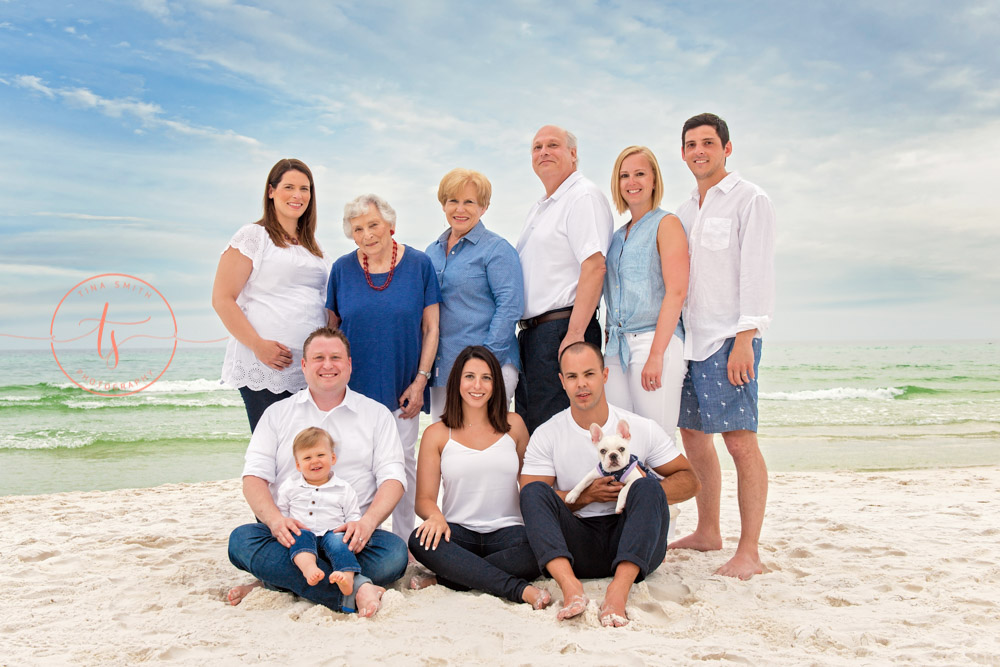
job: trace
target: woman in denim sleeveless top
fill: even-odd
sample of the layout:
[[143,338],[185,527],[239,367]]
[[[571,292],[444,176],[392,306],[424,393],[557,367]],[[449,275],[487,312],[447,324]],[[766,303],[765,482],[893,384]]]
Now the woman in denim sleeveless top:
[[618,155],[612,175],[612,199],[619,213],[629,212],[632,218],[614,233],[608,255],[604,291],[606,306],[606,361],[609,371],[606,393],[610,403],[656,421],[673,437],[677,423],[681,389],[686,369],[682,348],[684,334],[680,314],[687,293],[689,262],[686,231],[677,217],[658,207],[663,195],[661,170],[653,153],[647,147],[631,146]]

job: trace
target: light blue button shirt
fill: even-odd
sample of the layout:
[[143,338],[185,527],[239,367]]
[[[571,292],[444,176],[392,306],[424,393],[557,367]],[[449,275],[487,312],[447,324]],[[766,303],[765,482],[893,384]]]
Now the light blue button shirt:
[[[665,292],[660,257],[656,244],[659,223],[663,217],[670,214],[659,207],[646,214],[633,224],[626,241],[627,223],[614,232],[608,252],[604,288],[604,297],[607,311],[606,324],[608,339],[605,356],[618,355],[622,368],[627,369],[630,358],[630,350],[624,334],[654,332]],[[683,340],[685,331],[679,318],[674,334]]]
[[511,364],[520,370],[520,364],[515,327],[524,310],[523,277],[517,252],[504,238],[486,229],[481,220],[447,252],[447,245],[451,229],[447,230],[425,250],[436,270],[443,300],[440,305],[439,342],[431,386],[445,386],[454,361],[461,350],[470,345],[484,345],[497,357],[501,365]]

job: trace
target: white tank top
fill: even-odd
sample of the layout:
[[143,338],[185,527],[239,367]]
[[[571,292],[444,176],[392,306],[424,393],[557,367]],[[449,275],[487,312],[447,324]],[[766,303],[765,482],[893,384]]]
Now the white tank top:
[[494,444],[482,451],[471,449],[451,439],[450,434],[441,454],[441,472],[443,488],[442,509],[447,521],[458,524],[470,530],[481,533],[493,532],[501,528],[523,524],[519,506],[519,489],[517,481],[519,465],[515,441],[507,434],[502,435]]

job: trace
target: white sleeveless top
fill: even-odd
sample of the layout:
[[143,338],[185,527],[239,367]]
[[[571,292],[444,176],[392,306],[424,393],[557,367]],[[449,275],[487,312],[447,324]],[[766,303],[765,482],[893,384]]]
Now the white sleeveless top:
[[300,391],[306,386],[301,367],[302,345],[309,333],[327,323],[325,304],[330,263],[326,256],[317,257],[301,246],[294,245],[284,248],[275,247],[263,225],[249,224],[239,229],[225,248],[233,247],[252,261],[253,270],[236,301],[257,333],[264,339],[275,340],[290,348],[292,355],[291,365],[282,371],[273,370],[258,360],[250,349],[231,336],[228,342],[221,378],[224,383],[235,388],[246,387],[257,391],[265,389],[275,393]]
[[441,453],[441,472],[443,488],[442,510],[447,521],[479,533],[489,533],[505,527],[523,524],[519,506],[519,489],[517,481],[519,464],[515,440],[508,434],[504,434],[493,445],[482,451],[471,449],[449,438]]

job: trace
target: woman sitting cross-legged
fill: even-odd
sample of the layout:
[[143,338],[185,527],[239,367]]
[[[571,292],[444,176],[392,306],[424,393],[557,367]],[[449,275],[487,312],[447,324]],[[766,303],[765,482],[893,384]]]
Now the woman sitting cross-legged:
[[[409,549],[416,559],[436,574],[437,582],[456,590],[478,589],[515,602],[525,602],[540,610],[552,602],[549,592],[528,583],[541,574],[529,544],[519,508],[518,478],[528,440],[527,428],[517,413],[510,413],[500,366],[495,356],[484,346],[468,346],[458,354],[447,380],[445,406],[441,421],[426,428],[420,443],[417,468],[416,513],[425,520],[409,537]],[[435,583],[433,578],[414,577],[410,588],[420,588]],[[439,488],[443,484],[442,508],[437,505]]]

